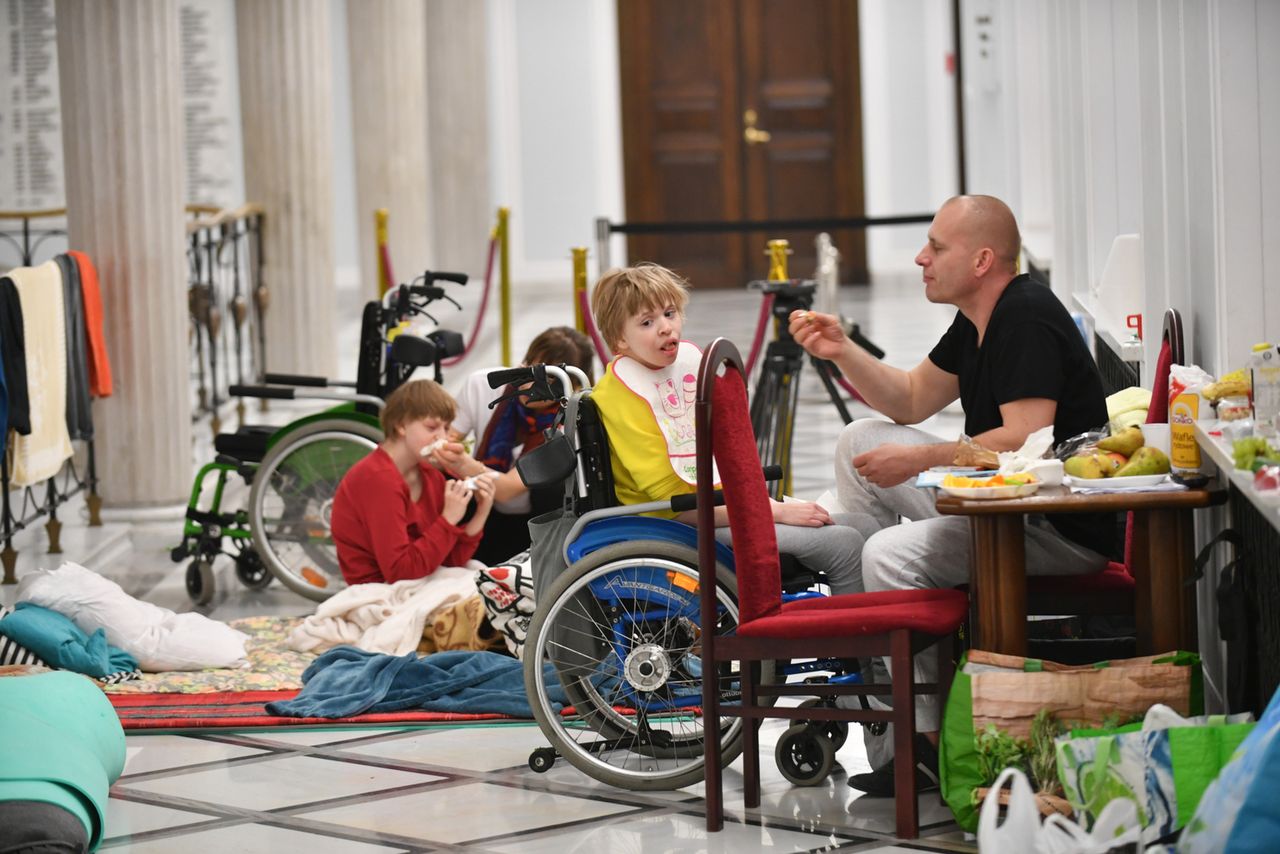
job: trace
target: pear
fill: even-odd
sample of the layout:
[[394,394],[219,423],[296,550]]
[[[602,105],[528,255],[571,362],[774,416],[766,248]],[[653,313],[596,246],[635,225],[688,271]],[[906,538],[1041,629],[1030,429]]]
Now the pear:
[[1144,439],[1140,428],[1136,426],[1130,426],[1124,430],[1100,440],[1097,444],[1097,448],[1102,451],[1117,452],[1127,457],[1131,457],[1137,449],[1144,445]]
[[1064,462],[1064,471],[1070,477],[1083,479],[1100,479],[1110,476],[1113,467],[1111,462],[1105,455],[1095,454],[1072,456]]
[[1170,473],[1170,462],[1167,456],[1157,448],[1149,446],[1144,446],[1137,449],[1130,457],[1129,462],[1114,473],[1114,477],[1145,476]]

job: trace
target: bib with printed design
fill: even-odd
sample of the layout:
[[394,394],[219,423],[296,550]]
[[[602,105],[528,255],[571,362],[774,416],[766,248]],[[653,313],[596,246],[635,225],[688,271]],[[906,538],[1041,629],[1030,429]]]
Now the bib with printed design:
[[[702,354],[697,346],[689,342],[680,342],[675,363],[663,369],[653,370],[628,357],[619,357],[612,365],[614,374],[623,385],[645,402],[664,439],[672,469],[680,479],[693,486],[697,483],[695,411],[698,372]],[[720,482],[717,474],[714,482]]]

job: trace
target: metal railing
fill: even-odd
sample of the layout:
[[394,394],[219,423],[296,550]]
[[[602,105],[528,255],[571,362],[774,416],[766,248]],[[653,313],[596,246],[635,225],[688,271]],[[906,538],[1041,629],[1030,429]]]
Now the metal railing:
[[[221,407],[232,399],[228,391],[232,384],[257,384],[266,370],[264,320],[270,301],[263,274],[263,211],[257,204],[247,204],[233,210],[222,210],[208,206],[188,205],[187,214],[188,301],[190,324],[190,361],[194,398],[192,408],[193,421],[209,415],[214,436],[222,427]],[[238,423],[244,425],[246,406],[243,398],[235,398]]]
[[[95,447],[92,439],[82,440],[86,453],[82,465],[74,453],[54,475],[43,481],[13,488],[7,453],[0,456],[0,536],[5,546],[0,552],[4,584],[15,584],[17,552],[13,547],[13,536],[38,520],[47,516],[45,527],[49,543],[48,554],[61,554],[59,508],[75,495],[85,491],[90,526],[100,526],[101,500],[97,493]],[[28,211],[0,211],[0,263],[8,256],[17,262],[13,267],[32,267],[38,258],[54,257],[49,245],[66,236],[65,209],[45,209]],[[0,271],[8,271],[12,266],[0,264]]]

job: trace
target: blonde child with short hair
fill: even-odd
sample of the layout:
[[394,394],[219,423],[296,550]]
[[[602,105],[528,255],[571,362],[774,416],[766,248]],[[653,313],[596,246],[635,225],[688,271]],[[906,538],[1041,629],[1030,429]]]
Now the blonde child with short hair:
[[[593,287],[591,306],[599,331],[615,355],[591,393],[609,437],[615,492],[624,505],[665,499],[696,490],[694,403],[701,350],[681,337],[689,285],[678,275],[662,266],[647,263],[606,272]],[[815,502],[771,502],[780,552],[794,556],[813,571],[823,572],[835,593],[861,592],[862,525],[874,531],[874,520],[855,514],[830,514]],[[717,539],[731,544],[726,510],[716,508]],[[697,511],[686,511],[675,518],[694,525]]]

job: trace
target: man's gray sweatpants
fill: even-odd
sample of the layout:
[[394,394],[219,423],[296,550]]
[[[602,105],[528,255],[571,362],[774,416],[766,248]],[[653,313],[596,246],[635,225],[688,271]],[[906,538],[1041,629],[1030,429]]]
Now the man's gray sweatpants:
[[[867,538],[862,555],[862,575],[866,591],[954,587],[969,582],[972,546],[969,518],[960,516],[939,516],[933,491],[914,487],[912,480],[888,489],[867,482],[853,467],[852,458],[885,444],[929,444],[944,441],[918,429],[875,419],[861,419],[846,426],[838,437],[835,463],[837,494],[846,511],[870,515],[881,528]],[[1083,575],[1103,570],[1108,558],[1063,538],[1041,514],[1026,517],[1026,565],[1028,575]],[[939,711],[936,697],[932,696],[917,700],[917,731],[931,732],[939,729]],[[931,682],[936,678],[936,651],[930,648],[915,659],[916,681]],[[896,524],[899,516],[911,521],[906,524]]]

